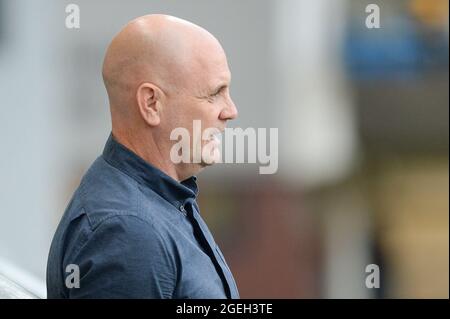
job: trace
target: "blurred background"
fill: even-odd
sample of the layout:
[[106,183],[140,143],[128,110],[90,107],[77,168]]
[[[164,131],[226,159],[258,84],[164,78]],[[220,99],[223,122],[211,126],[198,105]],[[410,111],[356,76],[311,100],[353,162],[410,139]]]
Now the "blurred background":
[[[449,173],[448,168],[449,126],[449,9],[447,0],[402,0],[394,1],[334,0],[158,1],[54,0],[40,1],[0,0],[0,140],[0,273],[41,297],[45,297],[45,272],[47,256],[52,236],[70,198],[85,171],[102,150],[111,128],[107,97],[101,80],[101,66],[104,52],[112,37],[131,19],[148,13],[165,13],[189,20],[207,29],[218,38],[227,53],[233,77],[231,93],[241,115],[230,127],[279,128],[279,169],[275,175],[259,175],[258,164],[220,164],[199,175],[201,211],[230,265],[243,298],[449,298]],[[72,2],[80,7],[80,29],[67,29],[65,8]],[[368,264],[378,264],[381,276],[380,289],[368,289],[365,284]],[[366,7],[371,2],[380,7],[380,28],[366,28]]]

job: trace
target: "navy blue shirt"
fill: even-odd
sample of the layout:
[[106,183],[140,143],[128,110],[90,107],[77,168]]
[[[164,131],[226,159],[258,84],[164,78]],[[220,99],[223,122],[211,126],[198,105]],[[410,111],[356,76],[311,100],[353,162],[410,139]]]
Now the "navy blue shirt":
[[[239,298],[235,281],[222,253],[199,213],[199,208],[196,202],[198,191],[195,176],[180,183],[149,164],[114,139],[111,134],[102,154],[90,167],[73,196],[62,218],[52,241],[47,266],[47,298]],[[74,270],[73,266],[78,267],[79,277]],[[74,285],[78,277],[78,287]]]

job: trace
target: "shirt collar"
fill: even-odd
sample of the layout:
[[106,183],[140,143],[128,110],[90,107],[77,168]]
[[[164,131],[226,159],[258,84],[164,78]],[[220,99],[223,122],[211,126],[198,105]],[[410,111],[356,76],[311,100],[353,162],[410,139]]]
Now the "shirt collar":
[[193,176],[181,182],[177,181],[147,162],[143,159],[120,143],[110,134],[103,151],[103,158],[110,164],[131,177],[141,184],[150,188],[162,197],[178,208],[189,198],[195,199],[198,193],[198,187],[196,181],[197,177]]

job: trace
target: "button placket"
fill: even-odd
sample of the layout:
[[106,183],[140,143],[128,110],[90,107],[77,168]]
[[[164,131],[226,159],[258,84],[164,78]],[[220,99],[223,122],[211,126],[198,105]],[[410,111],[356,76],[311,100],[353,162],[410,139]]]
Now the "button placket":
[[198,219],[200,216],[195,216],[199,212],[195,212],[194,203],[188,200],[184,203],[186,205],[190,204],[191,206],[186,209],[183,204],[182,206],[188,219],[190,220],[192,224],[200,242],[208,256],[210,257],[224,285],[225,292],[228,298],[232,298],[231,292],[230,281],[229,274],[230,276],[230,271],[223,258],[218,254],[217,250],[217,246],[209,233],[209,232],[203,230]]
[[187,216],[187,214],[186,210],[184,206],[184,204],[182,204],[179,208],[179,209],[184,216]]

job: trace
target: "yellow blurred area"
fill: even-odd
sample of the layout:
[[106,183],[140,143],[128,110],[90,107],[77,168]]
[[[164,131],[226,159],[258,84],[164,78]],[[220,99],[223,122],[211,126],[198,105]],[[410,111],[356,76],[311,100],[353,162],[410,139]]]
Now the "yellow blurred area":
[[375,198],[379,206],[379,214],[377,218],[379,225],[379,236],[391,269],[389,276],[392,281],[389,296],[403,298],[448,298],[449,238],[448,230],[449,218],[449,196],[448,161],[445,157],[435,159],[415,159],[405,165],[397,165],[391,162],[386,164],[381,176],[377,177]]
[[424,23],[433,26],[444,26],[446,23],[448,26],[448,20],[449,2],[446,0],[412,0],[410,3],[410,9],[414,15]]

